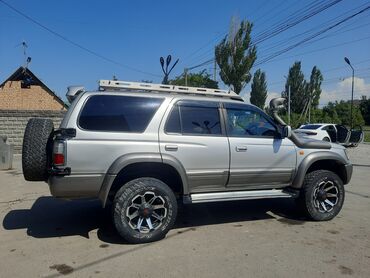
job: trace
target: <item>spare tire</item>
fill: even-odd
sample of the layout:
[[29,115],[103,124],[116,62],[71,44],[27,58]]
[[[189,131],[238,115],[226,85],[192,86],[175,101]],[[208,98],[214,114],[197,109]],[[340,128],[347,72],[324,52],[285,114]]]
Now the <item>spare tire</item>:
[[49,119],[39,118],[31,118],[28,122],[25,130],[23,142],[22,157],[22,165],[24,178],[28,181],[46,181],[48,177],[48,168],[50,161],[51,157],[52,145],[52,139],[54,128],[53,122]]

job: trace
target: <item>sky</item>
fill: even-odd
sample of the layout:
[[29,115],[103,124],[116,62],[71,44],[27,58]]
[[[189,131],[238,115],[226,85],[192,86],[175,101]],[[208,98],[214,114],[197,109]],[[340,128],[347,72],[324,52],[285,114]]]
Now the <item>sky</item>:
[[[305,78],[309,79],[312,67],[316,66],[322,71],[324,78],[320,103],[321,107],[330,101],[351,99],[351,69],[344,61],[344,57],[348,57],[355,70],[355,89],[354,98],[359,99],[363,94],[370,98],[370,9],[338,25],[338,23],[370,5],[370,1],[356,0],[311,0],[307,1],[295,0],[260,0],[166,1],[84,1],[0,0],[0,83],[10,76],[17,68],[25,63],[25,56],[32,58],[29,68],[50,88],[63,99],[68,85],[83,85],[90,90],[97,89],[99,79],[111,79],[114,75],[120,80],[161,82],[163,77],[158,57],[170,55],[179,61],[169,77],[173,78],[182,74],[185,68],[193,67],[213,58],[215,45],[228,33],[231,19],[247,20],[253,23],[252,41],[296,18],[302,18],[304,12],[332,2],[336,4],[257,44],[257,62],[263,62],[251,70],[252,74],[259,68],[266,73],[269,93],[268,99],[279,96],[284,89],[285,78],[291,65],[296,61],[301,61]],[[195,68],[191,72],[196,72],[206,69],[213,77],[213,62],[204,66]],[[249,102],[250,82],[241,93]],[[278,54],[281,50],[283,54],[263,63],[264,58]],[[217,71],[217,79],[221,88],[228,88],[221,80]],[[7,3],[24,15],[23,16],[2,3]],[[26,56],[23,51],[22,42],[27,42]],[[319,36],[309,37],[328,29]],[[297,44],[290,51],[285,50]]]

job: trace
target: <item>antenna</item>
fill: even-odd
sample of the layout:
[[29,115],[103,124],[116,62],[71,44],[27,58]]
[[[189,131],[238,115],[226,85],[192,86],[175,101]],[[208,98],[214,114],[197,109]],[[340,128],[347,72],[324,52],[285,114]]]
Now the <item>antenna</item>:
[[28,46],[26,42],[25,41],[21,41],[23,42],[17,45],[16,46],[16,47],[21,46],[22,46],[23,50],[23,58],[24,62],[23,65],[24,69],[26,69],[30,63],[32,59],[31,57],[27,56],[27,50]]
[[23,42],[21,43],[23,48],[24,62],[25,67],[27,66],[27,62],[26,60],[27,54],[26,50],[28,47],[28,46],[25,41],[21,41]]

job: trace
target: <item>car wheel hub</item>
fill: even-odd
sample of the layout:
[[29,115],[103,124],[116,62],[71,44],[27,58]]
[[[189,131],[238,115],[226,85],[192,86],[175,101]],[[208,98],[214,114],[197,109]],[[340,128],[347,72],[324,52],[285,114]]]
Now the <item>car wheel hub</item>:
[[314,191],[313,198],[314,205],[316,209],[323,213],[331,212],[334,208],[338,202],[339,198],[339,190],[337,186],[334,182],[329,180],[330,181],[323,181],[319,183],[316,187]]
[[148,191],[144,193],[136,195],[132,200],[130,205],[127,207],[125,215],[129,225],[133,229],[138,231],[141,233],[148,233],[154,231],[158,229],[162,226],[163,222],[167,215],[167,211],[165,199],[161,196],[154,193],[155,192]]

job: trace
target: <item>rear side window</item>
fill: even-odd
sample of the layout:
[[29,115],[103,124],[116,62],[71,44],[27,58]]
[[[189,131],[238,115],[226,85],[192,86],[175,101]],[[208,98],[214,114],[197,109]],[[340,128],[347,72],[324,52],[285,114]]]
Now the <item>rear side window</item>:
[[222,132],[220,122],[220,117],[218,109],[215,105],[211,106],[193,105],[186,103],[182,105],[180,101],[180,104],[174,106],[168,118],[165,129],[165,132],[170,133],[178,133],[188,135],[222,135]]
[[172,133],[182,133],[181,130],[180,114],[178,105],[175,105],[173,108],[166,124],[165,131],[165,132]]
[[123,96],[101,95],[96,95],[89,98],[84,106],[79,118],[79,126],[83,129],[94,131],[132,132],[139,133],[144,132],[150,121],[163,101],[163,99],[158,98]]

